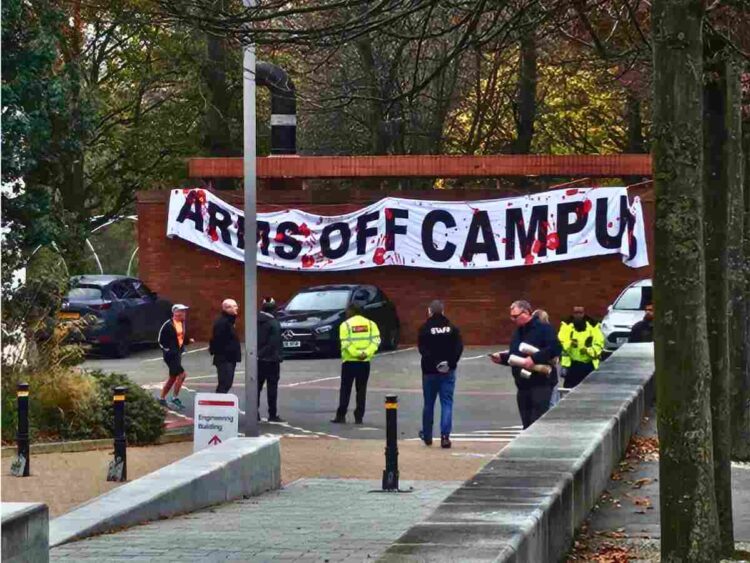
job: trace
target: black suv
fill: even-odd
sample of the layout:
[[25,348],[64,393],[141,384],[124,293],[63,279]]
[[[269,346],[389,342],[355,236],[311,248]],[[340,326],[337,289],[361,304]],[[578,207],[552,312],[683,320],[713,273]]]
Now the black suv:
[[380,289],[371,285],[323,285],[304,289],[300,291],[283,307],[279,310],[278,317],[281,325],[283,344],[285,354],[315,354],[338,355],[340,351],[339,334],[339,327],[346,318],[345,311],[348,305],[356,304],[362,307],[365,316],[377,324],[381,335],[381,349],[394,349],[398,346],[400,331],[400,324],[394,305]]

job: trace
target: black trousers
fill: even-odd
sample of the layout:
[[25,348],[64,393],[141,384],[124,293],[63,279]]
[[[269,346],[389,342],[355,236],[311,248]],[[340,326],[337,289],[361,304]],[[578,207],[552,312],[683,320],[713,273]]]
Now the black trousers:
[[216,365],[217,370],[218,382],[216,390],[216,393],[228,393],[232,386],[235,375],[236,363],[234,362],[222,362]]
[[524,389],[518,389],[517,394],[517,402],[524,429],[528,428],[535,421],[546,413],[550,406],[550,401],[553,388],[548,385],[539,385]]
[[339,406],[336,414],[336,418],[343,419],[346,415],[349,405],[352,387],[356,382],[356,407],[354,411],[355,421],[361,421],[365,413],[367,388],[370,371],[370,362],[343,362],[341,372],[341,381],[339,401]]
[[589,373],[590,373],[594,370],[593,363],[588,363],[573,361],[570,367],[567,368],[566,375],[563,386],[565,388],[571,389],[575,387],[585,379]]
[[258,361],[258,405],[260,408],[260,399],[263,386],[267,385],[267,395],[268,411],[269,419],[278,416],[277,407],[278,386],[280,378],[280,363],[276,362],[272,362]]

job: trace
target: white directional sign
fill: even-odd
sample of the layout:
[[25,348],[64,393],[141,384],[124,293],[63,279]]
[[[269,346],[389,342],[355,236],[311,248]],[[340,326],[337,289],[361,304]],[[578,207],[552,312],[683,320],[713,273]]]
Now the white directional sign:
[[239,413],[237,396],[232,394],[198,393],[195,397],[194,422],[194,453],[207,447],[214,446],[238,435],[238,425]]

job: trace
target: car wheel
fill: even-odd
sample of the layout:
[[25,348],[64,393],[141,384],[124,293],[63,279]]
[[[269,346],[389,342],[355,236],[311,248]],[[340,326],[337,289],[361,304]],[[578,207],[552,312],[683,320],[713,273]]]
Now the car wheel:
[[387,350],[396,350],[398,347],[400,335],[400,331],[399,327],[395,327],[390,331],[387,346]]
[[119,326],[115,336],[115,340],[111,348],[112,355],[117,358],[124,358],[129,355],[131,346],[131,335],[130,326],[123,324]]

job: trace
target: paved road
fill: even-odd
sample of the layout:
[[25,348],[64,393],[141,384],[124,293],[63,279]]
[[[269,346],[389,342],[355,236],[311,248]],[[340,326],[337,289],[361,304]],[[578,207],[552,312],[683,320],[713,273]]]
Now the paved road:
[[[289,422],[285,424],[262,423],[261,432],[276,434],[323,434],[348,438],[383,439],[385,423],[383,403],[386,394],[397,394],[399,398],[399,428],[402,439],[415,439],[421,424],[422,395],[418,353],[413,347],[380,354],[374,358],[368,389],[368,409],[363,426],[333,424],[329,422],[338,404],[340,361],[336,359],[290,359],[283,362],[279,396],[279,414]],[[508,369],[491,364],[485,355],[495,349],[468,347],[460,364],[454,404],[454,440],[463,439],[506,442],[520,430],[515,397],[515,387]],[[127,374],[135,381],[157,395],[167,372],[158,349],[147,348],[137,351],[127,359],[90,358],[82,365],[86,369],[99,369]],[[190,346],[182,361],[188,375],[182,398],[188,408],[177,421],[190,425],[195,392],[214,392],[216,384],[215,372],[205,343],[197,343]],[[233,392],[239,396],[240,408],[244,412],[244,376],[240,364]],[[265,392],[261,402],[261,416],[266,417]],[[439,434],[436,412],[435,434]],[[350,408],[354,408],[354,392]],[[173,424],[176,416],[170,415]],[[354,419],[350,411],[349,420]]]
[[401,482],[403,490],[413,485],[415,490],[410,494],[369,493],[382,485],[378,481],[305,479],[295,482],[283,489],[179,517],[134,527],[115,534],[100,536],[54,548],[50,553],[50,561],[198,561],[245,561],[354,562],[373,561],[412,525],[423,520],[461,483],[437,481]]

